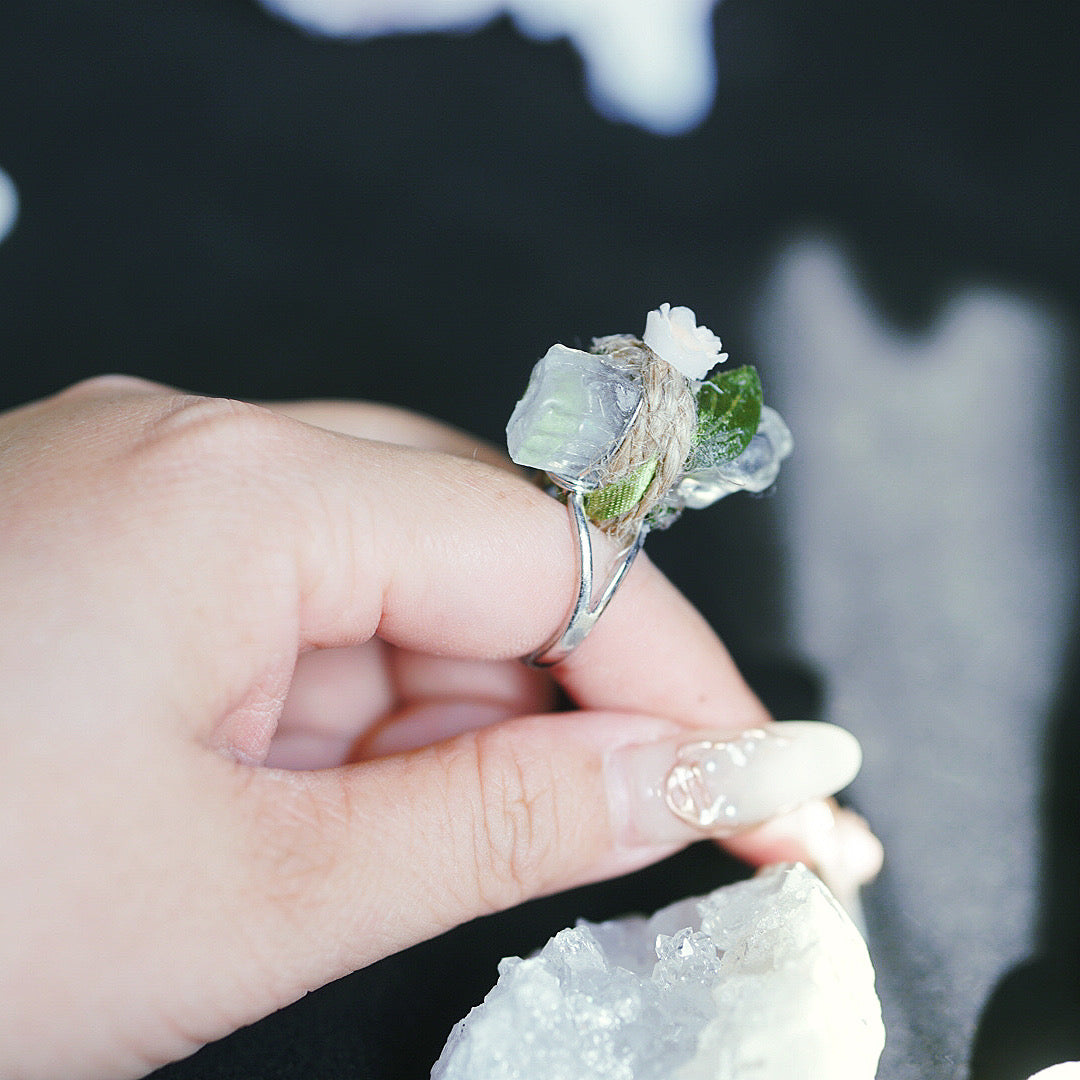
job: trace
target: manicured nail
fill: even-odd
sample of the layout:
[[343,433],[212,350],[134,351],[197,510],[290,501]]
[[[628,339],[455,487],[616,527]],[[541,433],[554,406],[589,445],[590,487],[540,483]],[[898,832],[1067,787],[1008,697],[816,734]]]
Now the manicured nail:
[[740,732],[627,747],[613,753],[609,762],[609,779],[613,797],[613,811],[626,825],[626,842],[638,845],[683,841],[704,836],[723,837],[773,817],[813,799],[819,799],[839,791],[854,779],[861,763],[861,748],[853,735],[833,725],[813,722],[786,722]]

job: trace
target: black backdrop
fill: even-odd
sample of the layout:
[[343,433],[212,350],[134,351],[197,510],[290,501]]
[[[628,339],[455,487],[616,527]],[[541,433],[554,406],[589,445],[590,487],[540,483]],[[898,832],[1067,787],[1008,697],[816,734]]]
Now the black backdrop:
[[[676,139],[603,120],[586,103],[579,57],[566,43],[532,44],[500,20],[471,35],[411,36],[354,44],[310,38],[246,1],[9,0],[0,11],[0,165],[15,179],[22,202],[17,227],[0,246],[0,407],[42,395],[85,375],[119,369],[200,391],[249,398],[344,396],[389,400],[435,414],[496,441],[532,361],[551,343],[641,326],[645,311],[664,299],[693,306],[741,362],[754,362],[748,329],[753,294],[772,246],[794,226],[819,225],[846,239],[876,301],[905,326],[919,327],[946,285],[971,278],[1005,284],[1075,311],[1078,290],[1077,5],[1040,2],[724,0],[714,14],[720,87],[705,125]],[[162,1078],[425,1077],[451,1025],[490,988],[498,956],[528,951],[578,916],[605,917],[706,890],[742,871],[703,845],[652,871],[478,922],[346,979],[160,1073]],[[784,598],[767,503],[733,502],[710,532],[690,520],[649,546],[654,556],[703,608],[780,717],[814,715],[818,679],[784,644]],[[1057,964],[1036,961],[1002,985],[980,1037],[976,1078],[1022,1078],[1036,1051],[1080,1058],[1076,997],[1076,869],[1067,852],[1079,818],[1071,768],[1078,756],[1074,736],[1050,781],[1044,935]],[[932,976],[914,967],[887,1004],[894,1045],[881,1079],[961,1074],[947,1007],[919,1005]],[[705,582],[692,571],[719,536],[756,553],[737,581]],[[905,942],[890,935],[887,903],[870,897],[879,963],[905,971]],[[1076,695],[1064,688],[1063,716]]]

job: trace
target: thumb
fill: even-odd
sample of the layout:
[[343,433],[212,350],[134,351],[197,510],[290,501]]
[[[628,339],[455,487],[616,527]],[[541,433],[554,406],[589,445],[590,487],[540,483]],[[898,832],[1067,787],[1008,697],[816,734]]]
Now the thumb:
[[407,753],[323,772],[297,773],[261,770],[253,776],[251,858],[244,874],[256,873],[254,895],[263,896],[264,939],[276,970],[293,972],[298,993],[468,920],[550,892],[632,871],[704,836],[731,835],[792,806],[834,793],[853,779],[860,762],[859,746],[851,734],[827,724],[791,723],[732,733],[689,732],[672,721],[631,714],[587,712],[515,719]]

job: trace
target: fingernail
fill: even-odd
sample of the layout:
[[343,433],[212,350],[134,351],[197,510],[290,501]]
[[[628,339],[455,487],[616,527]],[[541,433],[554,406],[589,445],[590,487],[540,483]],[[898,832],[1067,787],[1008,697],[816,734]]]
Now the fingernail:
[[733,733],[626,747],[612,753],[607,766],[613,813],[622,826],[624,841],[635,846],[727,836],[812,800],[834,794],[853,780],[861,763],[861,748],[852,734],[831,724],[812,722],[785,722]]

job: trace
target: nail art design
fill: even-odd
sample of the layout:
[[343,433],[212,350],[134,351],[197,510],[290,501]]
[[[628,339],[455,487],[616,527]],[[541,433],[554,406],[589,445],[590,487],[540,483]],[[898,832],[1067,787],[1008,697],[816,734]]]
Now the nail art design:
[[805,803],[832,795],[852,781],[861,763],[861,749],[851,733],[827,723],[791,721],[731,733],[703,733],[693,741],[669,740],[629,747],[615,753],[609,763],[609,780],[613,794],[613,814],[627,822],[632,843],[653,843],[682,840],[703,835],[723,837],[768,820]]
[[669,808],[680,818],[696,828],[712,831],[719,827],[735,827],[747,819],[738,804],[738,794],[745,786],[741,783],[732,784],[732,771],[748,769],[763,743],[770,740],[774,747],[786,746],[789,741],[784,736],[762,729],[750,729],[729,740],[693,742],[678,748],[676,763],[666,777],[663,796]]

